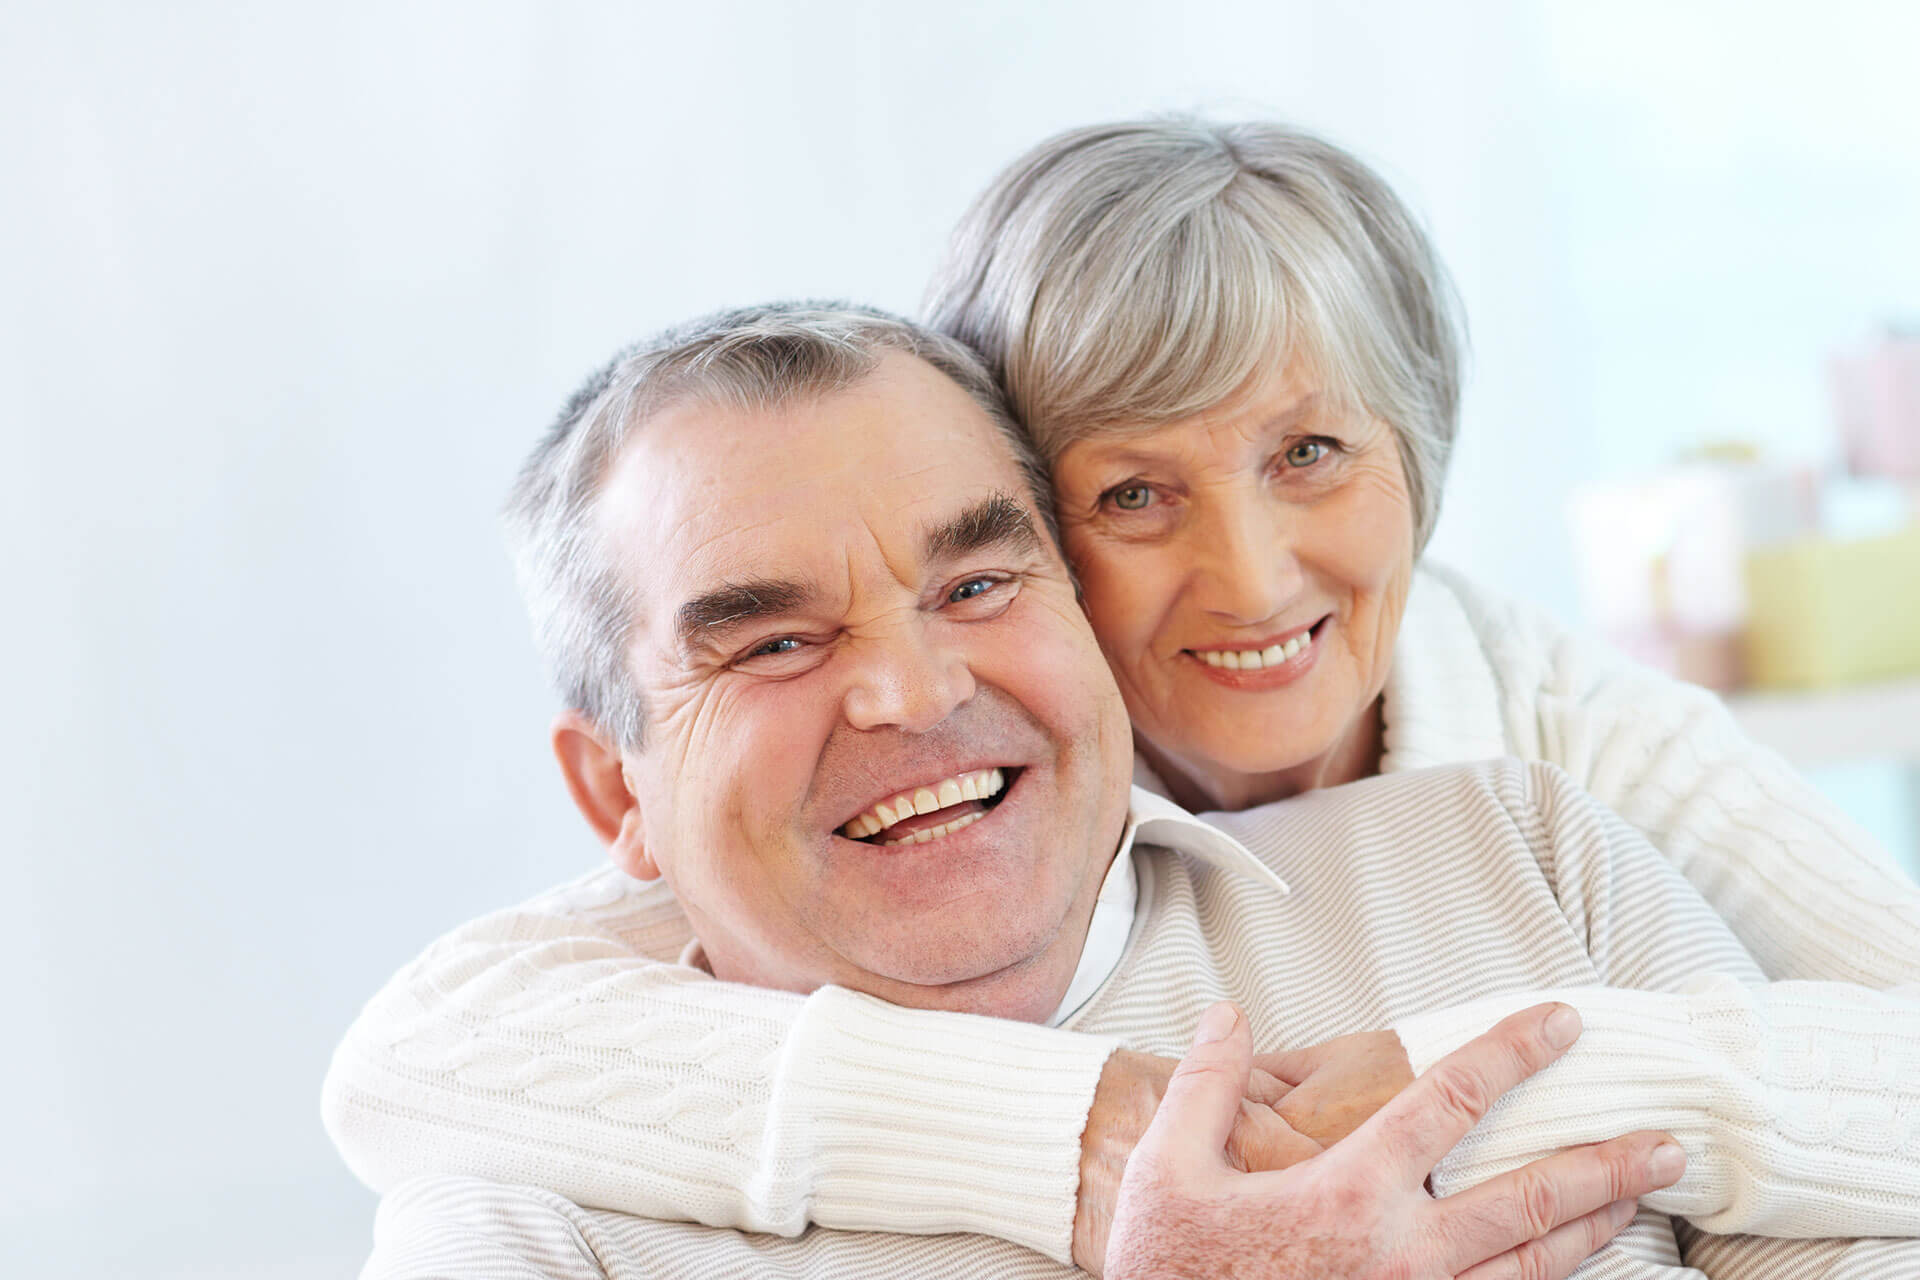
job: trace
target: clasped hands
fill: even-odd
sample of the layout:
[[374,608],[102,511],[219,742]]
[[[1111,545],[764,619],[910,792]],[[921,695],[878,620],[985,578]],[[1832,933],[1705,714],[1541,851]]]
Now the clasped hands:
[[1112,1054],[1100,1079],[1084,1136],[1072,1256],[1082,1269],[1117,1280],[1207,1276],[1436,1280],[1558,1280],[1631,1221],[1636,1198],[1678,1180],[1685,1158],[1669,1136],[1649,1131],[1559,1153],[1440,1201],[1426,1194],[1426,1179],[1435,1166],[1507,1090],[1560,1056],[1579,1034],[1578,1014],[1565,1005],[1541,1005],[1514,1015],[1414,1079],[1404,1048],[1393,1032],[1358,1033],[1289,1053],[1254,1055],[1248,1023],[1232,1005],[1218,1003],[1203,1016],[1193,1049],[1182,1062],[1124,1050]]

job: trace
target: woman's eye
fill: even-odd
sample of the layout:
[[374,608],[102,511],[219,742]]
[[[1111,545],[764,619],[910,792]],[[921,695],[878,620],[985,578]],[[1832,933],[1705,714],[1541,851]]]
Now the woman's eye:
[[1288,464],[1293,467],[1302,468],[1313,465],[1329,452],[1328,446],[1324,441],[1314,440],[1306,440],[1291,446],[1287,451],[1285,457]]
[[1126,485],[1111,491],[1109,495],[1115,506],[1124,510],[1140,510],[1145,508],[1151,503],[1152,491],[1147,485]]

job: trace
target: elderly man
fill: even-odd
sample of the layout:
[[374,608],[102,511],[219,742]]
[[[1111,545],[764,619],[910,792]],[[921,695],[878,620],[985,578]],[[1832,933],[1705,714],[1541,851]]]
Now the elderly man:
[[[530,463],[517,500],[524,581],[569,703],[554,742],[572,796],[621,869],[575,882],[534,913],[598,920],[624,957],[577,938],[585,978],[562,1038],[615,1071],[634,1038],[672,1039],[671,1024],[611,1026],[595,1012],[651,973],[627,961],[672,956],[728,982],[891,1005],[1048,1021],[1151,1049],[1198,1039],[1126,1173],[1109,1250],[1091,1226],[1075,1255],[1114,1274],[1563,1275],[1598,1244],[1593,1275],[1672,1275],[1680,1253],[1778,1267],[1777,1243],[1713,1243],[1648,1211],[1615,1243],[1629,1200],[1674,1178],[1678,1153],[1651,1133],[1567,1153],[1436,1202],[1421,1182],[1496,1097],[1571,1041],[1567,1012],[1520,1014],[1439,1065],[1347,1137],[1281,1173],[1235,1174],[1223,1154],[1249,1083],[1250,1024],[1220,998],[1242,1003],[1263,1035],[1301,1044],[1492,992],[1558,985],[1672,986],[1705,970],[1757,984],[1758,970],[1670,866],[1548,769],[1509,765],[1381,780],[1231,817],[1222,832],[1128,786],[1127,722],[1044,522],[1036,475],[979,368],[948,341],[874,313],[775,308],[718,317],[628,354],[586,390]],[[445,1176],[406,1183],[384,1205],[371,1274],[1056,1274],[1061,1261],[985,1236],[816,1231],[791,1240],[585,1210],[551,1193]],[[390,1034],[407,975],[379,999],[381,1026],[349,1037],[328,1086],[329,1127],[363,1172],[367,1116],[381,1114],[434,1145],[437,1082],[452,1074],[477,1098],[537,1083],[550,1114],[611,1103],[602,1078],[555,1077],[488,1034]],[[1792,1167],[1800,1138],[1750,1115],[1784,1172],[1757,1197],[1723,1157],[1669,1203],[1721,1226],[1910,1230],[1917,1201],[1909,1157],[1808,1140],[1822,1161],[1817,1180]],[[609,1129],[682,1126],[724,1166],[734,1128],[806,1147],[777,1097],[754,1117],[703,1109],[701,1070],[667,1067],[651,1114],[608,1114]],[[813,1147],[845,1203],[874,1206],[828,1225],[926,1230],[911,1214],[890,1217],[861,1150]],[[376,1042],[421,1089],[367,1108],[355,1060]],[[472,966],[488,1018],[512,1025],[525,972]],[[602,1156],[591,1141],[543,1157],[535,1181],[561,1187]],[[1079,1126],[1085,1099],[1041,1095],[1024,1121]],[[1815,1240],[1800,1257],[1872,1266],[1872,1246]],[[887,1098],[841,1098],[836,1106],[879,1112],[876,1142],[912,1148],[919,1135],[886,1136]],[[657,1191],[663,1213],[717,1179],[693,1159],[683,1187]],[[950,1076],[921,1086],[964,1089],[970,1040],[955,1035]],[[1502,1148],[1497,1124],[1474,1134],[1484,1151],[1540,1150],[1538,1136]],[[977,1151],[921,1152],[928,1179]],[[1268,1147],[1279,1164],[1317,1149],[1295,1134]],[[681,1061],[711,1070],[730,1050],[702,1043]],[[1417,843],[1422,856],[1382,865],[1369,849]],[[832,1061],[805,1064],[819,1090],[833,1088]],[[692,1217],[740,1221],[718,1202]],[[939,1225],[971,1225],[960,1204]]]

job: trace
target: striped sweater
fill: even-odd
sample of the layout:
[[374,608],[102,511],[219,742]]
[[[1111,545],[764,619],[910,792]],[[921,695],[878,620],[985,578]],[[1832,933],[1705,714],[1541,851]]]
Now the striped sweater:
[[[1558,1145],[1646,1126],[1671,1127],[1693,1156],[1680,1184],[1647,1199],[1637,1220],[1576,1273],[1589,1280],[1686,1276],[1689,1262],[1716,1277],[1920,1275],[1920,1240],[1851,1242],[1709,1235],[1698,1228],[1756,1227],[1816,1235],[1920,1232],[1920,1041],[1895,1044],[1843,1030],[1891,1002],[1869,992],[1801,984],[1793,998],[1808,1015],[1795,1036],[1781,1036],[1755,1001],[1764,975],[1731,932],[1665,858],[1551,766],[1503,761],[1381,778],[1213,821],[1287,881],[1287,895],[1213,857],[1137,845],[1138,922],[1115,972],[1069,1024],[1078,1032],[1177,1056],[1207,1005],[1229,998],[1246,1010],[1260,1049],[1316,1042],[1362,1028],[1414,1023],[1464,999],[1505,1008],[1519,989],[1571,994],[1584,1009],[1629,1009],[1669,1025],[1642,1027],[1646,1047],[1580,1043],[1560,1062],[1510,1094],[1434,1174],[1442,1194]],[[409,1181],[383,1204],[368,1280],[416,1280],[428,1276],[1040,1276],[1072,1275],[1058,1260],[985,1235],[904,1236],[862,1231],[811,1231],[797,1238],[736,1232],[581,1208],[550,1192],[452,1177]],[[888,1043],[845,1038],[810,1046],[804,1071],[816,1077],[812,1107],[865,1112],[874,1135],[863,1150],[808,1150],[798,1134],[786,1153],[856,1197],[884,1198],[895,1158],[927,1162],[932,1194],[959,1197],[1001,1161],[995,1129],[1020,1117],[983,1117],[989,1140],[924,1152],[924,1135],[898,1124],[913,1108],[833,1086]],[[606,921],[672,954],[672,901],[654,888],[614,882],[602,871],[570,891],[605,896]],[[973,1072],[972,1048],[1001,1027],[955,1016],[978,1031],[935,1046],[943,1065],[916,1078],[921,1089],[963,1088]],[[915,1024],[912,1014],[845,991],[830,995],[877,1023]],[[602,1106],[590,1080],[577,1080],[564,1106]],[[1455,1017],[1444,1014],[1435,1041],[1456,1039]]]

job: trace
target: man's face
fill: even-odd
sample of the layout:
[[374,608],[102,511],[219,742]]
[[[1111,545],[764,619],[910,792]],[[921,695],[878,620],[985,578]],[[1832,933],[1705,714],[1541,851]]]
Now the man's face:
[[[622,758],[645,856],[671,883],[718,977],[803,991],[834,982],[899,1002],[1043,1019],[1063,992],[1078,958],[1094,901],[1124,824],[1131,745],[1123,706],[1012,458],[991,421],[957,385],[918,359],[890,353],[868,378],[848,390],[763,411],[686,401],[645,422],[609,474],[600,509],[601,526],[636,594],[638,614],[630,656],[647,704],[647,744]],[[896,800],[918,797],[914,815]]]

